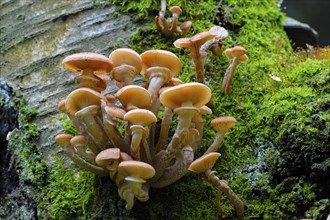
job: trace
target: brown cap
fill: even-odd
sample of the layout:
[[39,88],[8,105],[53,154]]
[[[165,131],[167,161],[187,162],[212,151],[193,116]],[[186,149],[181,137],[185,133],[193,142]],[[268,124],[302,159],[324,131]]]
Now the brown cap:
[[147,126],[157,121],[157,118],[154,113],[148,110],[144,109],[135,109],[126,113],[124,117],[124,120],[128,121],[132,124],[134,125],[138,125]]
[[155,169],[150,165],[144,162],[138,161],[124,161],[119,164],[118,168],[118,172],[123,175],[126,176],[125,179],[126,181],[130,181],[142,183],[146,182],[146,179],[148,179],[152,178],[155,174]]
[[105,108],[105,112],[111,117],[113,117],[123,119],[125,114],[126,114],[126,111],[116,106],[106,106]]
[[212,168],[217,160],[221,155],[221,154],[216,152],[212,152],[207,154],[206,154],[192,162],[189,167],[188,170],[193,172],[196,173],[202,173]]
[[159,99],[162,104],[167,107],[171,109],[174,109],[182,107],[187,105],[199,108],[208,103],[211,97],[211,92],[210,88],[203,84],[202,83],[192,82],[193,83],[180,84],[182,85],[175,86],[166,90],[160,95]]
[[230,116],[221,116],[223,117],[218,117],[212,120],[211,123],[212,127],[218,132],[222,133],[222,134],[228,131],[233,127],[235,126],[237,122],[235,118]]
[[99,93],[91,89],[87,88],[80,88],[71,92],[67,97],[65,107],[66,105],[66,110],[69,114],[73,115],[78,111],[85,107],[92,105],[100,105],[100,101],[101,99],[105,99],[105,97]]
[[117,169],[119,163],[120,153],[120,149],[118,148],[109,148],[102,151],[97,155],[95,159],[95,163],[100,166],[106,166],[107,169],[112,171]]
[[84,146],[87,145],[87,138],[86,140],[85,136],[81,135],[77,135],[73,137],[72,137],[70,141],[71,145],[74,147],[80,146]]
[[182,9],[178,6],[173,6],[168,9],[172,12],[171,13],[181,14],[182,13]]
[[65,105],[66,101],[66,99],[61,100],[58,104],[58,106],[59,110],[63,112],[64,113],[66,113]]
[[69,147],[71,146],[70,141],[73,136],[69,134],[58,134],[55,138],[55,142],[61,146],[64,147]]
[[142,67],[142,62],[141,58],[139,54],[133,50],[128,48],[120,48],[115,50],[109,55],[109,59],[111,60],[114,65],[114,67],[111,73],[115,80],[120,82],[124,81],[124,77],[123,75],[127,74],[132,78],[133,78],[141,71]]
[[125,64],[125,65],[129,65],[135,67],[136,71],[139,72],[141,71],[142,67],[142,61],[139,54],[133,50],[128,48],[121,48],[114,50],[109,56],[109,58],[115,67]]
[[83,53],[78,53],[70,55],[65,58],[62,63],[64,67],[68,70],[72,72],[82,73],[83,70],[88,69],[92,70],[94,74],[99,74],[107,72],[110,72],[113,66],[109,59],[107,57],[100,54],[95,53],[91,52],[81,52]]
[[246,54],[247,52],[245,48],[241,46],[236,46],[232,48],[230,48],[225,50],[225,54],[230,60],[233,59],[234,56],[238,57],[238,61],[240,62],[244,62],[248,61],[248,56]]
[[127,85],[129,86],[125,86],[118,90],[116,94],[115,93],[115,97],[119,99],[124,108],[128,111],[134,109],[134,106],[138,108],[145,108],[149,107],[151,100],[150,93],[144,88],[140,86],[134,85]]
[[182,67],[181,62],[177,56],[171,52],[164,50],[148,50],[141,54],[140,56],[142,60],[143,64],[141,74],[144,75],[147,69],[153,67],[164,67],[170,70],[173,78],[175,76],[181,71]]
[[195,47],[193,48],[199,49],[201,45],[202,45],[206,42],[216,37],[216,34],[213,32],[205,31],[207,32],[202,32],[195,35],[189,38],[182,38],[178,39],[173,43],[175,47],[180,48],[190,48]]

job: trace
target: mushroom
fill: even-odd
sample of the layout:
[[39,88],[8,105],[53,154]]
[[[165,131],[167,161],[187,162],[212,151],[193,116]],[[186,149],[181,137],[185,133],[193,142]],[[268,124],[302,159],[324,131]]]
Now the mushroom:
[[[143,137],[146,137],[147,131],[146,132],[147,126],[148,126],[152,123],[154,123],[157,121],[157,117],[151,111],[143,109],[136,109],[128,112],[124,115],[124,120],[128,121],[131,125],[130,127],[131,133],[131,155],[133,159],[140,160],[140,144]],[[145,147],[146,159],[147,162],[151,163],[152,159],[151,158],[149,146],[143,146]]]
[[230,116],[224,116],[213,119],[211,122],[213,129],[217,131],[216,137],[211,145],[204,154],[208,154],[208,153],[217,151],[218,150],[226,132],[228,132],[231,128],[235,126],[237,122],[235,118]]
[[149,83],[148,90],[151,96],[151,109],[156,115],[155,105],[158,97],[158,93],[160,89],[165,83],[169,82],[171,78],[176,76],[180,72],[182,68],[181,63],[178,57],[174,54],[168,51],[162,50],[148,50],[140,55],[143,63],[141,74],[149,79]]
[[177,26],[178,22],[178,18],[181,13],[182,13],[182,9],[178,6],[173,6],[169,8],[169,9],[172,14],[172,16],[170,28],[170,33],[174,32],[179,33],[181,33],[181,31],[179,27]]
[[202,32],[193,36],[194,37],[186,38],[182,38],[178,39],[174,42],[174,46],[178,48],[190,48],[191,50],[189,56],[192,58],[195,65],[196,78],[196,82],[204,83],[204,74],[203,59],[206,55],[206,52],[201,52],[200,49],[203,44],[208,41],[216,37],[216,33],[208,31],[206,32]]
[[200,107],[204,105],[210,100],[211,96],[211,90],[206,85],[199,83],[187,83],[181,85],[175,86],[164,91],[160,96],[160,101],[164,106],[169,108],[173,110],[178,116],[178,124],[172,139],[165,151],[155,165],[156,173],[152,181],[156,180],[161,176],[165,169],[176,154],[187,132],[190,125],[192,119],[194,115],[198,113]]
[[157,30],[162,31],[163,34],[167,37],[171,36],[173,33],[177,33],[181,35],[186,34],[192,26],[192,22],[190,21],[183,22],[179,27],[178,24],[178,16],[182,13],[182,9],[178,6],[173,6],[168,10],[170,10],[172,14],[172,18],[168,18],[168,19],[165,18],[166,6],[166,0],[161,0],[161,10],[159,11],[159,15],[155,17],[155,21]]
[[225,95],[228,95],[230,91],[230,86],[233,76],[236,66],[240,63],[249,61],[248,60],[248,56],[246,54],[247,52],[245,48],[241,46],[235,46],[235,47],[225,50],[225,53],[228,58],[229,60],[230,58],[231,63],[228,67],[224,76],[223,82],[222,85],[222,90]]
[[131,85],[134,84],[133,78],[141,71],[142,67],[142,61],[139,54],[133,50],[132,49],[124,48],[120,48],[115,50],[109,55],[109,60],[113,63],[114,67],[111,72],[112,76],[116,80],[117,84],[120,88],[127,85]]
[[76,82],[79,88],[84,87],[90,88],[99,92],[104,90],[106,87],[106,82],[105,78],[96,75],[105,73],[110,72],[113,66],[108,58],[100,54],[89,52],[81,52],[83,53],[78,53],[70,55],[65,58],[62,63],[65,68],[70,71],[80,74],[80,76],[76,77]]
[[128,111],[139,108],[148,108],[150,104],[151,99],[150,94],[147,90],[140,86],[134,85],[128,85],[119,89],[115,95],[116,98],[118,98],[124,108]]
[[[163,117],[162,120],[161,124],[161,128],[157,145],[156,146],[156,153],[162,151],[160,150],[164,150],[168,136],[168,134],[170,129],[171,121],[172,123],[173,112],[170,108],[164,107]],[[161,88],[159,91],[159,95],[165,90],[177,85],[183,84],[183,83],[180,79],[173,77],[169,82],[165,84],[165,87]]]
[[214,165],[217,160],[221,155],[220,153],[214,152],[210,152],[212,153],[205,154],[201,157],[193,161],[190,165],[188,169],[191,172],[199,174],[199,173],[203,173],[208,170],[212,169]]
[[209,50],[211,50],[214,55],[217,56],[221,56],[222,54],[222,50],[223,40],[228,36],[228,32],[225,28],[215,25],[208,31],[211,32],[212,32],[216,34],[216,37],[206,42],[201,46],[200,51],[201,53],[206,52]]
[[102,167],[106,167],[105,168],[110,171],[114,171],[117,170],[119,164],[120,154],[120,149],[118,148],[109,148],[102,151],[96,156],[95,160],[96,164]]
[[236,214],[237,216],[241,216],[243,214],[244,210],[244,204],[231,189],[228,185],[228,182],[224,180],[220,180],[215,174],[216,172],[211,170],[217,160],[221,155],[220,153],[215,152],[211,152],[206,154],[192,162],[188,169],[192,172],[195,173],[204,173],[206,180],[216,187],[218,190],[216,201],[217,205],[217,209],[223,214],[226,215],[223,210],[220,206],[220,204],[218,200],[220,195],[220,191],[224,193],[228,198],[233,205],[234,205]]
[[66,155],[74,162],[78,165],[85,169],[94,173],[101,176],[105,176],[108,175],[108,172],[104,169],[100,167],[94,165],[86,161],[79,156],[77,154],[75,150],[71,144],[70,141],[71,140],[73,136],[69,134],[58,134],[55,138],[55,142],[60,145],[63,149]]
[[99,93],[91,89],[87,88],[79,88],[70,93],[67,98],[66,105],[65,103],[67,114],[73,115],[85,126],[90,138],[91,138],[96,145],[95,147],[91,142],[89,145],[94,153],[97,154],[103,149],[109,148],[109,141],[107,137],[101,124],[101,118],[100,120],[101,115],[100,106],[101,99],[105,100],[105,97]]
[[[125,176],[125,181],[127,181],[130,187],[131,193],[133,193],[135,197],[139,200],[143,202],[147,201],[149,199],[148,188],[143,188],[142,185],[143,184],[147,182],[145,181],[151,178],[155,175],[155,171],[153,167],[150,165],[144,162],[138,161],[133,161],[124,161],[119,164],[118,169],[118,173]],[[131,209],[134,202],[134,200],[132,205],[131,202],[131,196],[132,196],[126,189],[126,193],[119,196],[127,201],[127,204],[126,209]]]

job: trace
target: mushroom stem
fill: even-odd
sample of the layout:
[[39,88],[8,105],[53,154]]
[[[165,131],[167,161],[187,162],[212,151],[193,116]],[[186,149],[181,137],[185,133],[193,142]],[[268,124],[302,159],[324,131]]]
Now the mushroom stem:
[[216,135],[216,136],[213,142],[209,148],[205,151],[204,155],[205,155],[211,152],[215,152],[219,149],[224,138],[224,134],[219,132]]
[[194,158],[194,156],[193,149],[189,146],[185,146],[185,147],[181,149],[181,150],[177,155],[175,159],[175,163],[171,166],[165,169],[164,173],[156,182],[151,185],[154,188],[161,188],[171,184],[175,182],[188,173],[188,168],[192,162]]
[[152,161],[151,150],[148,143],[147,138],[148,137],[143,137],[142,140],[142,146],[144,150],[145,156],[146,157],[142,157],[142,161],[143,161],[149,164],[152,164]]
[[177,23],[178,25],[178,18],[179,14],[177,13],[172,13],[172,20],[170,29],[170,33],[172,33],[176,31],[182,32],[180,31],[182,30],[178,29]]
[[100,107],[96,105],[92,105],[82,109],[75,113],[75,117],[85,125],[87,129],[87,134],[88,132],[95,143],[96,143],[99,149],[103,150],[110,147],[109,140],[107,140],[107,138],[103,129],[100,125],[98,121],[98,115]]
[[131,210],[133,208],[135,200],[135,198],[134,194],[130,185],[127,181],[125,181],[118,185],[118,193],[120,197],[121,198],[126,201],[126,207],[125,205],[126,210]]
[[106,108],[106,104],[105,102],[101,102],[101,106],[103,118],[103,126],[106,133],[114,146],[114,147],[118,147],[121,151],[122,152],[129,153],[129,147],[127,143],[126,143],[124,139],[119,132],[117,128],[114,124],[113,121],[110,116],[106,113],[105,108]]
[[87,170],[101,176],[105,176],[109,175],[109,171],[106,170],[102,168],[92,164],[86,161],[77,155],[76,151],[73,148],[67,147],[66,147],[62,149],[64,149],[64,151],[69,158],[78,165]]
[[238,57],[236,56],[234,56],[232,60],[232,62],[228,67],[224,76],[223,82],[222,85],[222,90],[225,95],[228,95],[230,91],[230,86],[234,73],[236,67],[238,63]]
[[166,0],[161,0],[161,11],[165,12],[166,10]]
[[205,121],[202,122],[195,122],[195,129],[198,131],[198,135],[195,136],[193,141],[191,145],[195,153],[200,145],[203,135],[204,131],[203,132],[204,128]]
[[152,183],[156,181],[163,175],[164,171],[168,166],[171,161],[175,156],[176,155],[179,148],[186,135],[191,122],[192,118],[198,111],[197,109],[180,109],[180,108],[175,110],[175,111],[178,115],[178,124],[175,132],[171,141],[163,154],[163,152],[161,152],[162,154],[159,160],[154,166],[156,172],[155,176],[149,181]]
[[130,125],[131,133],[131,142],[130,149],[132,158],[139,161],[141,160],[140,149],[140,145],[143,137],[144,131],[145,133],[145,129],[143,126],[139,125],[132,125],[131,127]]
[[191,53],[189,55],[193,60],[195,67],[196,77],[195,81],[200,83],[204,83],[204,71],[205,73],[203,62],[203,58],[207,55],[199,52],[199,49],[192,48],[191,51]]
[[117,128],[111,124],[112,123],[107,120],[104,120],[103,123],[106,133],[109,135],[112,142],[114,146],[120,148],[121,151],[127,153],[129,153],[129,148],[123,137],[120,134]]
[[165,107],[163,115],[163,119],[162,120],[160,133],[158,142],[156,148],[156,153],[160,152],[160,151],[165,149],[165,147],[167,140],[168,134],[170,129],[171,121],[172,123],[173,112],[170,108],[166,107]]
[[216,207],[219,213],[220,213],[224,216],[226,216],[229,214],[227,213],[226,213],[224,209],[221,207],[220,198],[222,194],[222,191],[220,190],[218,190],[216,196]]
[[216,175],[215,177],[215,172],[210,170],[206,170],[204,174],[208,182],[209,182],[213,185],[218,189],[222,191],[228,198],[232,205],[234,206],[236,215],[238,216],[242,216],[244,212],[244,205],[243,203],[232,190],[226,183],[224,180],[220,180]]
[[106,170],[102,168],[92,164],[86,161],[80,157],[77,153],[75,149],[71,144],[70,141],[72,137],[73,136],[68,136],[64,139],[61,140],[61,135],[63,138],[63,135],[61,134],[55,137],[55,141],[62,147],[65,154],[74,162],[78,165],[87,170],[101,176],[105,176],[109,174],[110,173]]

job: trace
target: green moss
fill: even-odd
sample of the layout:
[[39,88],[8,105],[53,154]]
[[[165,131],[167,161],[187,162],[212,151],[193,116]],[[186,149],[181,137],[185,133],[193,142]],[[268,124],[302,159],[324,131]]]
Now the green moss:
[[56,118],[60,123],[62,125],[62,129],[63,133],[65,133],[73,135],[77,135],[78,133],[73,123],[66,114],[62,113],[62,114],[55,115],[54,118]]
[[43,191],[44,196],[42,202],[38,206],[43,210],[48,210],[43,215],[44,218],[51,219],[73,219],[79,216],[87,220],[87,216],[91,209],[95,195],[94,186],[95,175],[87,171],[82,170],[69,164],[65,163],[63,159],[58,158],[54,164],[50,168],[50,172],[48,176],[48,180],[47,186]]

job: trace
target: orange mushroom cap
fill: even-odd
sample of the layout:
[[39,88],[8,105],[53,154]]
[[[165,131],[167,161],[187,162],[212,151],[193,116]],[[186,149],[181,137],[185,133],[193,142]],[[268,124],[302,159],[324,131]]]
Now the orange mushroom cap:
[[162,92],[159,98],[160,102],[165,106],[173,110],[174,109],[181,107],[187,103],[189,103],[194,107],[199,108],[208,103],[211,97],[211,92],[210,88],[205,85],[201,83],[191,82],[193,83],[188,83],[175,86],[166,90]]
[[212,152],[207,154],[206,154],[192,162],[189,167],[188,170],[193,172],[196,173],[202,173],[212,168],[217,160],[221,155],[221,154],[216,152]]
[[181,71],[182,67],[181,62],[177,56],[171,52],[164,50],[148,50],[141,54],[140,56],[142,60],[143,64],[141,74],[144,76],[147,69],[153,67],[164,67],[170,70],[172,77],[174,77]]
[[221,116],[223,117],[218,117],[212,120],[211,123],[212,127],[218,132],[224,133],[230,130],[231,128],[235,126],[237,122],[235,118],[230,116]]
[[148,110],[144,109],[135,109],[126,113],[124,117],[124,120],[128,121],[132,124],[134,125],[138,125],[147,126],[157,121],[157,118],[154,113]]
[[92,105],[100,105],[100,101],[101,99],[105,99],[105,97],[99,93],[91,89],[87,88],[80,88],[71,92],[67,97],[65,107],[66,105],[66,110],[69,114],[73,115],[78,111],[85,107]]
[[97,53],[89,52],[81,52],[83,53],[78,53],[70,55],[65,58],[62,63],[64,67],[68,70],[72,72],[82,73],[82,71],[86,69],[90,69],[92,70],[94,74],[101,74],[106,72],[110,72],[113,66],[113,65],[107,57]]
[[147,181],[145,180],[148,179],[152,178],[155,174],[155,169],[150,165],[144,162],[138,161],[133,161],[124,161],[119,164],[118,168],[118,172],[126,176],[125,179],[126,181],[130,181],[143,183]]
[[[142,108],[148,108],[151,101],[151,98],[149,92],[144,88],[140,86],[134,85],[127,85],[129,86],[125,86],[118,90],[116,94],[115,93],[115,97],[119,99],[122,105],[126,108],[130,105],[137,106],[135,107]],[[128,109],[126,110],[130,110],[132,109]]]

